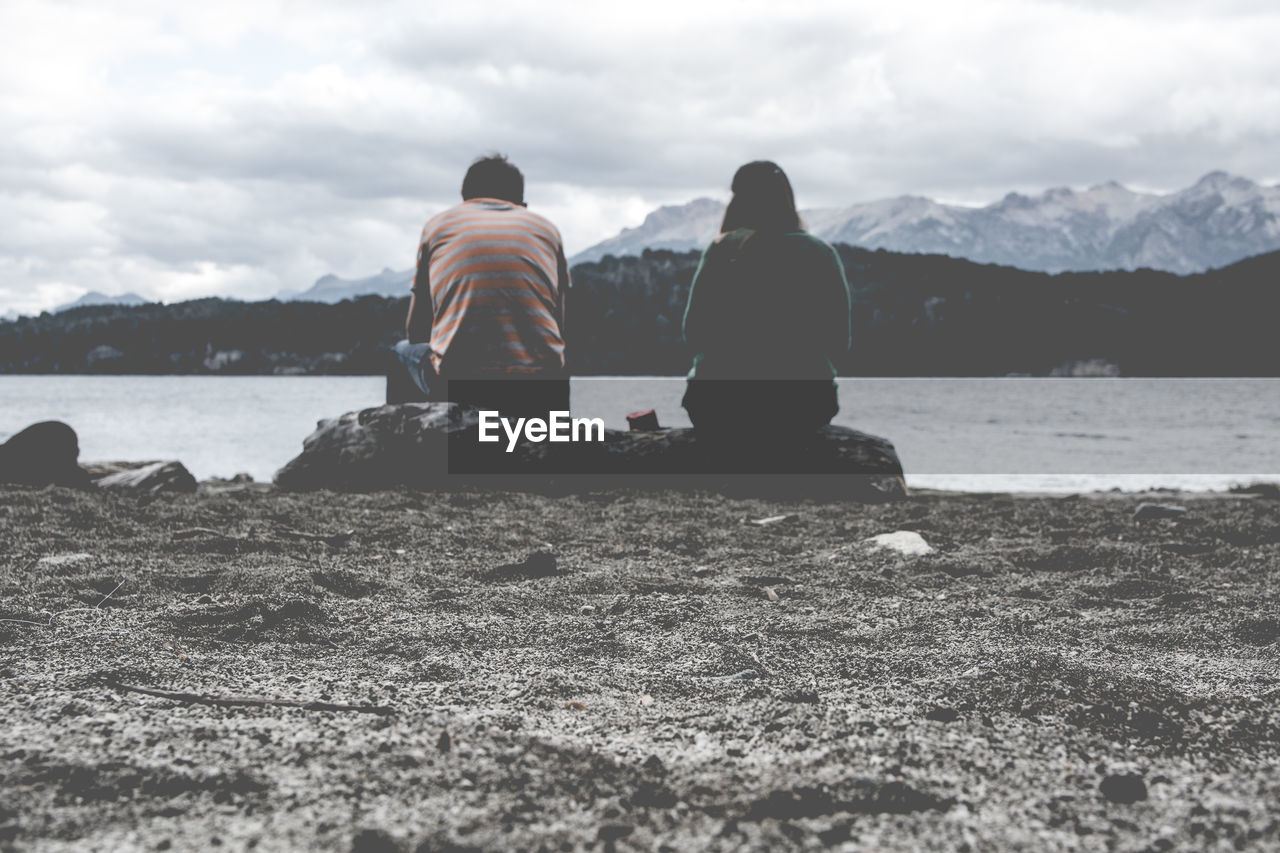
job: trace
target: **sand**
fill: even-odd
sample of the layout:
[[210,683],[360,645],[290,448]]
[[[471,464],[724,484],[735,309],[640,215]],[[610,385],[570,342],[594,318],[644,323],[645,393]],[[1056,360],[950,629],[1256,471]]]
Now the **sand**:
[[[1040,497],[923,494],[889,505],[736,500],[705,494],[607,492],[561,498],[512,494],[283,494],[256,486],[222,487],[197,495],[148,499],[0,486],[0,843],[23,849],[644,849],[1030,849],[1280,849],[1280,502],[1257,496],[1143,495]],[[219,706],[130,692],[132,686],[187,694],[362,706],[340,711],[271,705]],[[908,557],[863,542],[892,531],[915,531],[935,551]],[[1134,523],[1136,505],[1154,500],[1187,506],[1185,517]]]

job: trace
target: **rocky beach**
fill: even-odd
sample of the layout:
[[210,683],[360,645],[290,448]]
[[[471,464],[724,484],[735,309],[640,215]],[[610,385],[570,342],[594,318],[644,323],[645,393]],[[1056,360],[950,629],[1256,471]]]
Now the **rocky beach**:
[[[14,849],[328,849],[332,850],[679,849],[1276,849],[1280,844],[1279,504],[1273,488],[1238,494],[1100,494],[1059,497],[918,493],[892,503],[733,498],[707,492],[597,490],[560,496],[478,491],[291,494],[260,484],[219,482],[188,494],[0,486],[0,843]],[[908,555],[868,540],[903,531],[888,541],[932,549]]]

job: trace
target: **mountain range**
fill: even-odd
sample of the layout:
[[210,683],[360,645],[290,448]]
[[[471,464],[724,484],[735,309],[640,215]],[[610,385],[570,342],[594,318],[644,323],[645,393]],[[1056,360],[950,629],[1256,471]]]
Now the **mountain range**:
[[408,295],[414,274],[414,270],[396,271],[385,267],[379,274],[359,279],[346,279],[330,274],[321,277],[307,290],[301,292],[283,291],[276,297],[281,301],[306,301],[332,304],[365,295],[376,295],[396,298]]
[[[1155,269],[1184,275],[1221,268],[1245,258],[1280,249],[1280,186],[1263,186],[1245,178],[1215,170],[1184,190],[1165,194],[1132,191],[1113,181],[1082,190],[1060,187],[1031,196],[1014,193],[981,208],[947,204],[917,196],[903,196],[837,208],[817,208],[801,211],[807,229],[829,242],[909,254],[934,254],[1043,272]],[[607,256],[640,256],[647,248],[674,251],[702,250],[717,234],[724,210],[723,202],[701,197],[682,205],[663,206],[649,213],[641,225],[628,229],[571,257],[571,265],[597,261]],[[385,269],[373,276],[351,279],[326,274],[304,291],[281,291],[279,301],[305,301],[332,304],[366,295],[401,297],[409,293],[414,271]],[[140,305],[147,301],[133,293],[111,296],[93,292],[53,309],[53,313],[89,305]]]
[[[1244,258],[1280,249],[1280,186],[1262,186],[1247,179],[1216,170],[1184,190],[1163,195],[1130,190],[1113,181],[1082,190],[1060,187],[1033,196],[1011,193],[984,208],[945,204],[917,196],[904,196],[843,207],[802,210],[807,229],[829,242],[911,254],[937,254],[1046,272],[1152,268],[1184,275],[1222,267]],[[678,251],[703,248],[716,236],[725,205],[703,197],[683,205],[662,207],[649,214],[643,223],[576,254],[570,263],[596,261],[607,255],[639,255],[645,248]]]
[[58,313],[75,308],[88,306],[113,305],[135,306],[146,304],[149,300],[131,292],[117,295],[109,295],[94,291],[90,291],[74,301],[60,305],[52,309],[50,313]]

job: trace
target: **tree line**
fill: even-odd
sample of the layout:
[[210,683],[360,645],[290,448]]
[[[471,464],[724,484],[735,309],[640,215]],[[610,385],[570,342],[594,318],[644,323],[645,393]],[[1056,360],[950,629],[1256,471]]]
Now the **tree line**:
[[[838,246],[853,292],[854,349],[840,367],[842,374],[858,376],[936,376],[1045,375],[1084,363],[1104,364],[1130,376],[1280,376],[1280,348],[1272,343],[1271,329],[1280,306],[1280,253],[1258,256],[1219,270],[1185,277],[1151,270],[1046,274],[934,255],[908,255]],[[269,301],[252,303],[212,298],[167,305],[90,306],[0,324],[0,373],[277,374],[382,374],[390,365],[389,348],[401,335],[408,300],[368,296],[335,304]],[[638,257],[611,257],[575,266],[567,308],[567,339],[571,370],[586,375],[672,375],[686,372],[692,356],[682,339],[680,322],[699,254],[648,250]],[[778,282],[779,298],[784,300],[787,282]]]

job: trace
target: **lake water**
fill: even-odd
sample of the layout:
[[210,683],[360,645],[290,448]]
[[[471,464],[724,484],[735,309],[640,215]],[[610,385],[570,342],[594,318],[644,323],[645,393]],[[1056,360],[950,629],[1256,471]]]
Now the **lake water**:
[[[997,490],[1066,492],[1159,486],[1218,491],[1236,483],[1280,480],[1280,379],[1020,379],[840,379],[841,412],[833,422],[891,438],[900,454],[910,486],[978,491]],[[179,459],[200,479],[246,472],[262,482],[301,450],[301,443],[320,419],[382,403],[385,383],[381,377],[0,376],[0,441],[35,421],[55,419],[70,423],[79,433],[82,460]],[[683,378],[574,378],[572,388],[574,416],[602,417],[610,427],[625,428],[626,413],[654,407],[663,426],[688,426],[680,404]]]

